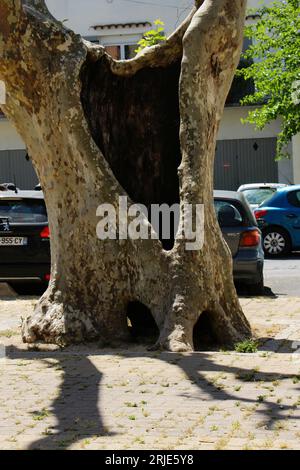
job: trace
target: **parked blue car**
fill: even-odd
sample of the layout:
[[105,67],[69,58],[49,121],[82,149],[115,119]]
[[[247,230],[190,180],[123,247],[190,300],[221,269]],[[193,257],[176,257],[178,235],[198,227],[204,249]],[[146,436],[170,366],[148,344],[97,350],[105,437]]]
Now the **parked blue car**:
[[300,249],[300,184],[279,189],[278,191],[254,211],[257,220],[263,234],[263,246],[266,254],[275,257],[286,255],[292,251]]

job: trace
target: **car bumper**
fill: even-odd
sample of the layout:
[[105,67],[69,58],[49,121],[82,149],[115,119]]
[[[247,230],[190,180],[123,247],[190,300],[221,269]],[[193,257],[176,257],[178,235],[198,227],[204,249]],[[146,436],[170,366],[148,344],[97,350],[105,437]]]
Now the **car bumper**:
[[39,283],[43,282],[47,282],[47,277],[50,272],[50,264],[0,264],[0,282],[35,282]]
[[258,283],[262,278],[264,262],[263,254],[257,251],[255,253],[251,250],[246,250],[244,251],[240,251],[237,257],[233,259],[233,275],[235,281],[239,281],[251,283]]

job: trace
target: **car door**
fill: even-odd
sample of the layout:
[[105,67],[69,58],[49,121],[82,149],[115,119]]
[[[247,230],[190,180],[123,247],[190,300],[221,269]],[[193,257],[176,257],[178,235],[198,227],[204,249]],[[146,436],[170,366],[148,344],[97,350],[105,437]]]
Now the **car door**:
[[284,217],[285,219],[285,224],[289,231],[292,237],[293,247],[300,247],[300,190],[294,190],[296,191],[291,191],[287,193],[288,206],[287,206]]
[[223,236],[227,243],[232,253],[232,256],[235,257],[239,249],[240,240],[244,225],[243,224],[243,215],[241,209],[236,201],[230,200],[219,199],[215,199],[214,204],[219,224],[222,231]]

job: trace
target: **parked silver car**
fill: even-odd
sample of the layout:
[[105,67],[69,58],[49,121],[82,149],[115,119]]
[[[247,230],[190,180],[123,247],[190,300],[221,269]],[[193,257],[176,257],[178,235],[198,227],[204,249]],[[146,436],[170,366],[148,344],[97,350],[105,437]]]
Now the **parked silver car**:
[[288,185],[279,183],[254,183],[252,184],[246,184],[239,187],[238,192],[242,192],[246,198],[252,210],[256,209],[269,198],[272,197],[277,190]]

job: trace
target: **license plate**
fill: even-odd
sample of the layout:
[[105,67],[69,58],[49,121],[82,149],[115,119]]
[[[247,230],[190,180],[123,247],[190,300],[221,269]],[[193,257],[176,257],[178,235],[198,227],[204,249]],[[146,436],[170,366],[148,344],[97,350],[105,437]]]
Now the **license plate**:
[[0,237],[0,246],[26,246],[28,243],[28,238],[20,237]]

